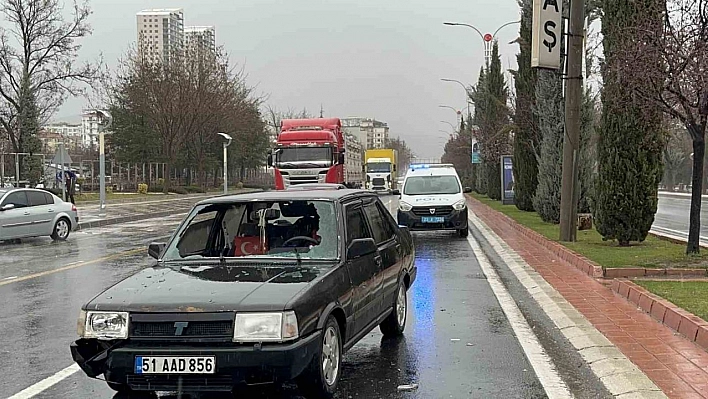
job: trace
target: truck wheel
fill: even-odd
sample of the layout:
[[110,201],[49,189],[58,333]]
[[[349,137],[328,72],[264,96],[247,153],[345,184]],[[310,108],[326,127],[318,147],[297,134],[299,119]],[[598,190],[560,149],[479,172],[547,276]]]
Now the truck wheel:
[[394,305],[393,310],[385,320],[379,326],[384,337],[393,337],[401,335],[404,331],[407,318],[407,289],[405,283],[400,282]]
[[311,362],[305,370],[297,379],[297,383],[304,396],[308,398],[331,398],[336,390],[340,378],[342,357],[343,353],[343,344],[338,323],[333,316],[329,316],[325,325],[321,339],[320,351],[313,358]]

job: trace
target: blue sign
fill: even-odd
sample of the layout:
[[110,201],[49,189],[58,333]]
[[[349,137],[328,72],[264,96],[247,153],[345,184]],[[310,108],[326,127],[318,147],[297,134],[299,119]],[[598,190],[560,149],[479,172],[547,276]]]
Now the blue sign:
[[478,152],[473,152],[471,156],[471,163],[474,164],[481,164],[481,160],[480,153]]
[[502,203],[506,205],[514,204],[514,187],[513,164],[513,156],[509,155],[504,155],[506,156],[501,156],[501,185]]

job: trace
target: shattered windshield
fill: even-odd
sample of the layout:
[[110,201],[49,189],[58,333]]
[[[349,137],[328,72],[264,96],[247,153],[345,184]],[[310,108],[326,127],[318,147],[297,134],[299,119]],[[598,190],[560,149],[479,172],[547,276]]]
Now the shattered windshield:
[[242,203],[224,203],[204,205],[196,208],[191,214],[167,249],[164,257],[164,261],[191,260],[203,258],[274,258],[333,259],[338,257],[336,219],[333,204],[327,201],[284,201],[266,202],[255,201]]

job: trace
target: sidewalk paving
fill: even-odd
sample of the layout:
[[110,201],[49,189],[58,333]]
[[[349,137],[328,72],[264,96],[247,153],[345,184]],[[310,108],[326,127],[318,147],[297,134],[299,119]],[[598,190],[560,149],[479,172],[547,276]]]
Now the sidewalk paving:
[[708,398],[708,352],[652,319],[651,317],[626,300],[613,293],[608,286],[576,269],[526,237],[507,223],[503,216],[475,199],[470,198],[468,203],[472,211],[531,266],[631,361],[671,398]]

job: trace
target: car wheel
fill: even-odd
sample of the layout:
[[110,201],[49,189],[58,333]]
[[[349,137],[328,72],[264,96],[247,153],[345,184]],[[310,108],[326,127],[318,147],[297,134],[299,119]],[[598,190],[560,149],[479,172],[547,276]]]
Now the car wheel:
[[71,225],[68,219],[64,218],[60,218],[56,223],[51,234],[51,238],[56,241],[63,241],[67,239],[70,233],[71,229]]
[[302,374],[297,379],[298,386],[307,398],[331,398],[336,390],[341,372],[341,366],[343,351],[343,344],[340,329],[338,324],[334,317],[330,316],[324,328],[321,340],[321,348],[318,354],[314,356],[311,362]]
[[399,286],[394,305],[393,310],[389,316],[379,325],[380,329],[384,337],[393,337],[401,335],[403,333],[407,319],[407,289],[405,284],[402,281]]
[[466,228],[458,230],[458,235],[463,238],[467,237],[469,235],[469,231],[468,228]]
[[120,393],[128,393],[133,392],[127,384],[118,383],[106,381],[106,382],[110,389]]

